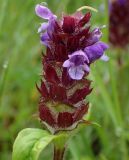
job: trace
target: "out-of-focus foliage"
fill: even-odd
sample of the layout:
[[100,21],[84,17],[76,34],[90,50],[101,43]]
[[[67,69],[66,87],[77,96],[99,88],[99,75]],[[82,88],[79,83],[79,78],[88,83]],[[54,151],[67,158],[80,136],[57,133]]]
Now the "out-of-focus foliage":
[[[13,142],[18,132],[22,129],[28,127],[42,127],[37,116],[39,95],[34,84],[40,81],[41,67],[41,54],[43,46],[40,45],[39,38],[37,32],[38,24],[42,21],[35,14],[34,9],[36,4],[42,2],[39,0],[29,0],[25,1],[21,0],[1,0],[0,3],[0,160],[10,160],[11,158]],[[93,85],[94,89],[92,94],[89,98],[91,105],[91,109],[89,117],[89,120],[95,121],[101,125],[101,127],[89,126],[84,129],[70,140],[66,155],[66,160],[129,160],[129,154],[129,101],[128,97],[129,93],[129,78],[128,74],[129,70],[129,60],[128,52],[124,53],[124,51],[115,51],[110,47],[109,53],[110,61],[106,64],[102,62],[97,62],[93,68],[90,77],[93,81]],[[46,0],[50,9],[59,16],[62,11],[65,13],[73,13],[78,8],[84,5],[89,5],[97,9],[100,12],[92,14],[92,25],[98,26],[107,25],[108,23],[108,3],[103,0]],[[52,146],[48,146],[41,155],[41,158],[51,160]],[[117,60],[116,52],[122,53],[126,63],[121,67],[118,65]],[[106,42],[108,39],[108,27],[103,30],[104,36],[103,40]]]

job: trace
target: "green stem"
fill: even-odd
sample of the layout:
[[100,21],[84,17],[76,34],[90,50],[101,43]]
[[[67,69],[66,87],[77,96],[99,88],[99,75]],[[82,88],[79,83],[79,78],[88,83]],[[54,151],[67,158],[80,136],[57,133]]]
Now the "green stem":
[[63,135],[58,135],[57,138],[55,138],[53,142],[54,142],[54,151],[53,160],[63,160],[66,147],[66,144],[68,140],[68,135],[66,134],[61,134]]
[[54,147],[54,151],[53,160],[63,160],[64,157],[65,147],[63,148],[58,148],[55,144]]

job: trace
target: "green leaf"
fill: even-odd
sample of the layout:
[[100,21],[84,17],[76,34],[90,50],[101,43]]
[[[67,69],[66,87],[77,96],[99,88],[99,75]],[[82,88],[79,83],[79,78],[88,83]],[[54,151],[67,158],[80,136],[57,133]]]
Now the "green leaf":
[[18,135],[14,143],[13,147],[13,151],[12,160],[38,160],[38,158],[42,150],[57,136],[52,135],[46,131],[41,129],[27,128],[28,129],[23,129]]

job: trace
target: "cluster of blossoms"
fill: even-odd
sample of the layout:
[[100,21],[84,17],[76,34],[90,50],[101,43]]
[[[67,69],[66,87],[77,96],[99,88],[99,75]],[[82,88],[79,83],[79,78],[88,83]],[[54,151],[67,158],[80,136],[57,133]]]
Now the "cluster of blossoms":
[[109,9],[110,7],[109,14],[110,14],[109,21],[109,39],[112,45],[113,44],[115,46],[122,47],[126,47],[129,43],[129,0],[109,0]]
[[40,5],[36,5],[35,11],[38,16],[47,21],[47,22],[42,23],[38,31],[40,34],[41,43],[46,46],[46,54],[44,54],[42,59],[43,69],[43,75],[40,87],[37,87],[41,95],[39,105],[39,115],[41,120],[45,127],[53,133],[55,133],[61,130],[70,130],[76,127],[80,123],[84,121],[83,118],[88,110],[88,102],[86,102],[85,97],[91,93],[92,89],[90,86],[91,81],[86,78],[90,71],[90,65],[97,60],[101,59],[107,62],[108,58],[103,52],[108,49],[108,45],[100,41],[102,33],[100,28],[90,29],[90,23],[91,13],[89,12],[84,15],[79,11],[71,15],[63,15],[62,19],[58,20],[56,15],[53,14],[47,7]]

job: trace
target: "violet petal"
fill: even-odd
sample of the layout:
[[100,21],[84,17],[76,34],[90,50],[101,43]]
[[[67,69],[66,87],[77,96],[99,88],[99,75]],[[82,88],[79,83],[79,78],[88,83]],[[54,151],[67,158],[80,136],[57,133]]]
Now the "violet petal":
[[35,11],[38,16],[44,19],[50,20],[49,19],[54,16],[55,16],[47,7],[37,4],[35,8]]
[[102,42],[98,42],[94,44],[85,48],[84,50],[86,54],[87,55],[89,60],[90,60],[90,64],[91,63],[98,59],[103,55],[105,50],[108,49],[108,45]]
[[55,30],[55,24],[56,26],[55,18],[51,18],[51,20],[50,18],[48,23],[49,23],[47,30],[47,32],[51,40],[53,37],[53,33]]
[[86,64],[83,65],[83,70],[84,70],[89,73],[90,71],[90,67]]
[[110,47],[105,43],[100,41],[100,42],[97,43],[101,46],[104,51],[108,49]]
[[50,40],[48,35],[46,31],[45,34],[44,32],[41,36],[41,43],[46,46],[49,46],[49,42]]
[[71,66],[71,62],[68,60],[67,60],[63,63],[63,67],[70,67]]
[[39,33],[46,30],[48,26],[48,23],[42,23],[38,30],[38,34]]
[[72,66],[74,67],[70,67],[68,71],[69,75],[72,79],[79,80],[81,80],[84,74],[83,68],[80,66]]
[[95,28],[92,32],[90,37],[87,41],[88,45],[91,45],[99,41],[102,36],[102,31],[101,33],[100,28]]
[[75,61],[77,59],[79,62],[79,58],[80,60],[81,58],[83,63],[85,61],[89,63],[89,61],[88,57],[85,53],[85,52],[81,50],[77,50],[79,51],[76,51],[70,55],[68,56],[71,62]]

